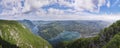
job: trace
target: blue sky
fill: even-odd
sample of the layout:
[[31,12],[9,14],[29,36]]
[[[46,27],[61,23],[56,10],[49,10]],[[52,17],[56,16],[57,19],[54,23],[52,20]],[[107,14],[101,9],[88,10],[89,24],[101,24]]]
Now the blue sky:
[[[80,20],[82,15],[83,16],[85,17],[83,18],[87,18],[87,16],[90,16],[94,18],[94,16],[101,16],[99,15],[104,16],[120,16],[119,13],[120,15],[120,0],[0,0],[0,16],[1,18],[10,19],[3,16],[8,16],[12,18],[13,19],[18,17],[19,18],[28,16],[27,18],[30,19],[29,16],[30,16],[33,18],[38,18],[39,16],[39,19],[47,18],[48,19],[58,18],[59,19],[64,18],[66,19],[67,17],[71,19],[72,19],[72,17],[74,18],[75,16],[79,16]],[[49,17],[53,17],[54,18],[49,18]]]
[[110,0],[110,7],[108,9],[106,6],[102,6],[100,12],[101,13],[105,14],[104,13],[106,12],[108,14],[114,13],[112,14],[120,13],[120,0]]

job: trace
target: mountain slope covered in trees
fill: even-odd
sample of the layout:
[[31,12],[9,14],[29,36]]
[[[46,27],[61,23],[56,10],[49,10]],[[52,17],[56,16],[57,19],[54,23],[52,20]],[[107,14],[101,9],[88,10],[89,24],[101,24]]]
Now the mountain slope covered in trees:
[[116,21],[118,22],[112,24],[112,25],[107,28],[105,28],[102,32],[101,30],[101,34],[100,32],[97,36],[89,38],[81,38],[75,41],[71,42],[66,42],[68,41],[64,42],[58,43],[60,44],[56,47],[59,48],[120,48],[120,21]]
[[31,33],[28,28],[27,28],[21,24],[16,21],[12,21],[0,20],[0,48],[52,48],[50,44],[45,40],[42,38]]

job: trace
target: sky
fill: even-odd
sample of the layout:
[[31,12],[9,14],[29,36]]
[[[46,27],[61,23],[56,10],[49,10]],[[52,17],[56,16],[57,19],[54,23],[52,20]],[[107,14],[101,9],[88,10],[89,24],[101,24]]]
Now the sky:
[[33,20],[120,20],[120,0],[0,0],[0,19],[16,20],[26,19]]

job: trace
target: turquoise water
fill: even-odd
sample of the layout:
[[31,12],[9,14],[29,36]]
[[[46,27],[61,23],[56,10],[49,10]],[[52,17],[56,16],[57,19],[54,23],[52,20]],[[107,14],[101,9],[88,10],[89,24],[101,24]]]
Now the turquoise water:
[[52,44],[54,44],[64,41],[72,41],[80,38],[81,36],[79,32],[73,32],[65,31],[61,33],[55,37],[49,40]]

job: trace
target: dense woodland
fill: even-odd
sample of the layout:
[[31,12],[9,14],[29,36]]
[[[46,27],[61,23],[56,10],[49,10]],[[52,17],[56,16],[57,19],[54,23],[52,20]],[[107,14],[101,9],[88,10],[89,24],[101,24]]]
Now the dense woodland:
[[97,36],[89,38],[81,38],[72,42],[66,42],[68,41],[64,42],[62,42],[56,47],[59,48],[120,48],[120,21],[116,21],[118,22],[112,24],[112,25],[107,28],[106,28],[97,35]]
[[52,46],[45,40],[39,36],[34,35],[31,31],[20,23],[16,21],[10,21],[4,20],[0,20],[0,48],[52,48]]

